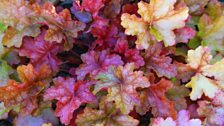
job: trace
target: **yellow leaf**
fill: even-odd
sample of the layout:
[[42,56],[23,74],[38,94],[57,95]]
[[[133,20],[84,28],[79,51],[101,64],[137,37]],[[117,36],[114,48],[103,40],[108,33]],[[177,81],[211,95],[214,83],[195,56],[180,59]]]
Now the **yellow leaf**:
[[131,15],[126,13],[122,15],[121,20],[122,20],[121,25],[126,28],[125,33],[129,35],[139,35],[137,34],[142,33],[146,31],[147,29],[147,23],[143,20],[139,18],[135,15]]
[[138,7],[139,7],[138,13],[143,17],[144,17],[144,20],[147,16],[148,18],[148,15],[144,15],[144,14],[146,11],[150,12],[146,14],[150,14],[151,18],[150,20],[146,20],[148,21],[157,20],[168,15],[168,14],[174,10],[174,5],[176,2],[176,0],[151,0],[149,5],[148,3],[142,1],[138,3]]
[[4,47],[2,43],[2,39],[4,34],[0,35],[0,58],[1,58],[7,53],[9,49]]
[[43,126],[54,126],[50,123],[45,123],[43,124],[41,125]]
[[162,18],[154,23],[153,24],[154,27],[163,35],[164,39],[165,46],[171,46],[175,44],[175,35],[173,31],[175,29],[181,28],[185,26],[185,22],[183,22],[187,19],[188,15],[188,8],[184,8],[182,9],[181,9],[172,13],[172,15],[168,14],[167,16]]
[[202,67],[206,65],[207,65],[212,58],[212,55],[210,53],[210,49],[207,47],[203,47],[201,46],[196,49],[194,50],[189,50],[188,52],[187,59],[188,65],[194,69],[199,69],[197,68]]
[[223,76],[224,78],[224,59],[221,60],[212,65],[208,63],[211,61],[212,57],[212,56],[210,53],[210,49],[207,47],[205,47],[199,46],[197,49],[188,51],[188,56],[187,60],[188,64],[191,68],[193,68],[196,73],[196,74],[186,86],[187,87],[192,88],[192,92],[190,94],[190,98],[193,100],[195,100],[201,97],[203,93],[210,98],[214,98],[214,97],[218,91],[220,91],[224,89],[223,83],[224,81]]
[[203,26],[206,28],[204,30],[200,30],[199,32],[200,34],[201,32],[200,37],[204,40],[202,41],[203,45],[209,46],[212,50],[221,52],[223,55],[224,51],[224,33],[223,35],[224,31],[224,14],[222,15],[217,17],[212,24]]
[[189,83],[186,84],[186,87],[191,88],[192,88],[192,93],[191,91],[190,96],[191,100],[195,100],[199,98],[201,98],[201,97],[203,93],[210,98],[213,98],[215,95],[219,90],[219,89],[216,82],[212,80],[207,78],[200,74],[198,74],[194,76]]
[[[137,47],[141,47],[145,49],[149,48],[150,42],[150,41],[153,36],[159,41],[163,40],[166,46],[171,46],[175,44],[175,35],[173,31],[175,29],[181,28],[185,26],[185,20],[187,19],[188,15],[188,9],[187,7],[183,7],[179,9],[175,10],[174,7],[175,2],[176,4],[176,0],[151,0],[149,4],[145,2],[142,1],[138,3],[138,12],[141,16],[141,18],[137,17],[136,15],[132,15],[125,13],[121,16],[121,25],[126,29],[125,33],[129,35],[136,35],[137,39],[136,43]],[[150,31],[157,31],[155,32],[154,32],[150,34]],[[152,30],[150,29],[155,28]]]
[[215,79],[215,81],[216,79],[223,90],[224,88],[224,59],[220,60],[222,61],[219,61],[212,65],[208,65],[202,68],[203,75],[205,75],[210,77],[214,77]]
[[125,33],[128,35],[132,35],[132,36],[136,35],[137,37],[137,38],[136,42],[135,42],[138,48],[142,48],[147,49],[149,46],[150,35],[149,30],[147,23],[143,20],[139,18],[135,15],[131,15],[126,13],[122,15],[121,20],[122,20],[121,25],[126,28]]
[[35,20],[34,15],[34,11],[32,10],[30,5],[28,1],[24,0],[2,0],[0,3],[0,22],[4,24],[4,25],[8,27],[8,29],[6,30],[2,40],[2,44],[5,46],[10,47],[14,46],[16,47],[20,47],[22,43],[22,40],[24,36],[29,36],[36,37],[40,32],[40,28],[39,30],[40,24],[34,24]]
[[114,101],[116,106],[116,108],[120,109],[122,113],[127,114],[131,111],[134,107],[135,106],[140,104],[139,96],[137,90],[135,89],[140,88],[146,88],[150,86],[148,79],[144,76],[142,71],[134,71],[134,64],[130,63],[129,63],[124,66],[112,67],[106,72],[103,72],[97,75],[97,80],[99,80],[95,86],[93,92],[96,93],[101,90],[101,89],[106,88],[108,89],[107,100],[110,101]]
[[20,47],[22,44],[22,40],[24,36],[29,36],[36,37],[40,32],[39,25],[27,26],[22,24],[19,26],[24,27],[20,30],[16,29],[11,27],[7,29],[5,33],[2,41],[3,45],[7,46],[8,47],[13,47],[11,46]]

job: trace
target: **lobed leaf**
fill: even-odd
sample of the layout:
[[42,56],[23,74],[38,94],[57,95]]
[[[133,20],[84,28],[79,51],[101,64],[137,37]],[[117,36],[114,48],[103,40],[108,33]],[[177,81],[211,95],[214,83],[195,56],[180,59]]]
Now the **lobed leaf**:
[[107,97],[108,101],[114,101],[116,106],[116,108],[120,109],[122,113],[127,114],[133,109],[135,105],[139,105],[140,103],[138,94],[136,90],[136,88],[146,88],[150,86],[150,83],[149,83],[147,78],[142,75],[144,74],[140,71],[133,71],[134,69],[134,65],[132,64],[127,64],[123,67],[124,66],[119,66],[116,68],[112,67],[106,72],[101,73],[95,78],[99,80],[97,83],[94,88],[94,92],[96,93],[101,90],[101,89],[106,88],[108,89],[108,93]]

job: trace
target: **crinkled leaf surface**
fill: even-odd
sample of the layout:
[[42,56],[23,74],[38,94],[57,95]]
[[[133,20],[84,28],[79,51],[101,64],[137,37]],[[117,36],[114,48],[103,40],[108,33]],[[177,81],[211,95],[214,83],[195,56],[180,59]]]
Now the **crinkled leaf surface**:
[[51,70],[45,65],[41,67],[39,71],[36,71],[32,65],[30,64],[26,65],[28,66],[23,65],[18,67],[17,70],[19,77],[22,82],[22,83],[17,82],[13,80],[9,80],[7,84],[7,85],[0,87],[0,100],[4,102],[5,106],[8,107],[18,105],[20,106],[20,112],[24,114],[29,114],[35,109],[38,107],[37,100],[37,96],[38,98],[39,94],[48,83],[48,80],[46,79],[49,79],[51,75]]
[[52,124],[49,126],[58,125],[59,125],[59,121],[58,120],[55,116],[53,112],[54,111],[50,109],[46,109],[42,111],[41,115],[36,116],[36,117],[29,115],[26,116],[20,115],[15,119],[14,124],[16,126],[25,126],[23,125],[30,126],[44,126],[43,124],[47,123]]
[[116,108],[120,109],[122,113],[127,114],[133,109],[135,105],[139,105],[140,104],[139,97],[138,92],[137,94],[136,88],[145,88],[150,86],[150,84],[147,78],[142,75],[144,74],[140,71],[133,71],[134,69],[134,64],[127,64],[123,67],[124,66],[119,66],[117,67],[118,68],[112,67],[106,72],[98,74],[96,78],[97,79],[99,80],[95,86],[94,88],[94,92],[96,93],[101,90],[101,89],[106,88],[108,89],[108,93],[107,98],[110,101],[115,101]]
[[77,78],[80,79],[84,79],[84,78],[87,74],[91,74],[89,75],[93,76],[97,75],[100,71],[105,70],[107,70],[108,67],[112,65],[114,66],[123,65],[123,61],[122,61],[120,56],[115,54],[108,54],[110,53],[106,50],[104,50],[100,52],[96,51],[92,51],[88,52],[87,53],[82,55],[81,58],[84,63],[79,66],[76,70]]
[[174,5],[176,1],[177,0],[164,0],[166,1],[158,0],[154,0],[149,2],[149,4],[145,2],[142,1],[138,3],[138,12],[141,16],[141,18],[140,18],[135,15],[131,15],[127,13],[122,14],[121,21],[122,19],[121,25],[126,29],[125,33],[129,35],[136,35],[137,37],[136,45],[140,45],[142,48],[146,49],[150,46],[149,42],[151,38],[151,35],[155,35],[153,36],[159,41],[163,40],[166,46],[171,46],[175,44],[175,35],[173,31],[175,29],[181,28],[185,26],[185,22],[183,22],[187,19],[188,15],[188,9],[187,7],[183,7],[176,10],[175,9]]
[[160,117],[157,118],[153,120],[152,124],[150,125],[155,126],[202,126],[200,119],[190,119],[190,116],[188,111],[186,110],[183,110],[179,111],[177,120],[173,120],[173,119],[169,117],[165,119],[164,119]]
[[156,44],[150,47],[149,48],[146,53],[144,58],[145,58],[146,65],[147,69],[151,69],[155,71],[158,76],[160,77],[164,76],[169,78],[173,77],[177,75],[177,72],[175,64],[172,64],[172,59],[168,56],[165,55],[167,54],[163,54],[162,51],[164,49],[161,43],[156,43]]
[[170,81],[163,79],[156,84],[152,85],[151,85],[148,91],[148,101],[152,109],[152,113],[157,117],[166,117],[170,116],[174,118],[178,117],[177,116],[177,113],[175,109],[174,102],[168,99],[165,94],[167,91],[167,90],[172,88],[172,83]]
[[76,38],[78,34],[78,32],[84,30],[85,26],[85,24],[81,22],[73,20],[72,19],[69,10],[67,9],[62,10],[59,14],[56,11],[55,6],[51,3],[48,2],[41,6],[36,6],[35,9],[36,13],[41,17],[43,18],[39,21],[42,22],[44,22],[49,28],[46,32],[45,39],[48,41],[52,42],[57,41],[55,42],[61,43],[63,39],[64,41],[70,44],[74,43],[73,42],[73,38]]
[[129,125],[133,126],[137,126],[139,122],[135,119],[132,117],[128,115],[123,114],[119,111],[116,108],[114,103],[110,102],[109,102],[102,100],[99,107],[99,110],[95,109],[89,108],[88,107],[84,109],[84,113],[83,114],[79,114],[76,120],[76,124],[79,126],[100,125],[98,126],[129,126]]
[[195,99],[201,98],[201,97],[203,93],[207,96],[211,98],[213,98],[215,95],[219,90],[218,86],[217,88],[217,83],[212,80],[209,79],[200,74],[198,74],[194,76],[189,83],[187,83],[186,87],[191,87],[192,89],[192,93],[191,91],[190,96],[192,100],[197,100]]
[[63,45],[53,42],[45,41],[44,39],[46,32],[46,30],[45,29],[42,33],[35,38],[27,37],[24,38],[22,46],[18,50],[20,56],[25,56],[29,58],[30,58],[30,63],[31,63],[36,67],[34,68],[39,68],[43,65],[46,64],[50,67],[52,71],[58,71],[58,66],[60,65],[61,61],[57,58],[56,54],[63,49]]
[[[219,93],[219,90],[223,90],[223,86],[222,80],[220,77],[223,73],[223,68],[222,70],[223,64],[223,60],[219,61],[211,66],[209,63],[212,58],[210,51],[208,47],[201,47],[201,46],[197,48],[197,49],[188,51],[188,60],[187,58],[188,64],[189,66],[196,70],[196,75],[192,77],[191,81],[188,83],[187,83],[186,87],[188,87],[192,88],[192,92],[190,93],[190,97],[193,101],[194,100],[201,98],[202,94],[204,94],[210,98],[213,98],[218,91]],[[213,77],[216,79],[209,78],[207,77]]]
[[2,86],[6,84],[7,84],[8,80],[10,79],[9,76],[13,71],[13,69],[9,66],[7,62],[3,60],[0,60],[0,86]]
[[1,16],[0,22],[1,22],[7,26],[9,26],[4,35],[3,38],[2,42],[4,46],[10,47],[12,46],[19,47],[21,46],[23,37],[26,36],[30,36],[34,37],[38,35],[40,32],[40,28],[39,30],[40,25],[38,24],[32,23],[36,21],[31,17],[34,17],[34,12],[31,6],[28,1],[22,0],[13,0],[7,1],[9,0],[3,0],[0,4],[1,11],[0,12],[0,18]]
[[223,90],[224,88],[224,77],[223,79],[224,73],[224,59],[221,60],[212,65],[207,65],[204,67],[202,69],[204,75],[210,77],[214,77],[215,80],[217,80]]
[[145,63],[143,57],[141,55],[139,50],[135,49],[129,49],[128,44],[128,42],[126,38],[124,37],[122,37],[118,39],[116,43],[114,51],[118,53],[124,57],[123,60],[127,62],[132,63],[130,62],[134,63],[136,68],[138,68],[142,66],[144,66]]
[[55,85],[46,90],[44,97],[45,100],[51,100],[55,99],[58,100],[56,110],[56,115],[59,116],[62,123],[67,125],[68,124],[69,124],[73,116],[73,113],[81,104],[86,103],[92,102],[95,100],[96,100],[94,95],[89,91],[89,86],[93,83],[89,82],[80,81],[76,82],[73,78],[68,78],[58,77],[53,80]]
[[204,123],[204,125],[220,126],[224,125],[223,116],[224,118],[224,111],[223,106],[216,106],[211,104],[210,102],[206,101],[200,101],[198,102],[199,106],[199,109],[198,107],[197,111],[201,117],[206,117],[203,123]]

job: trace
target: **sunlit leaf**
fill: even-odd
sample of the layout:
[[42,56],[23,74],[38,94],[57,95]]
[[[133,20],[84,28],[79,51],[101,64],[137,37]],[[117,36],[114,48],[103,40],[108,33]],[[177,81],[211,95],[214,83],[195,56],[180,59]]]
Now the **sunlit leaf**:
[[171,46],[175,44],[175,35],[173,31],[175,29],[181,28],[185,26],[185,22],[183,22],[187,19],[188,15],[188,8],[186,7],[179,8],[175,10],[174,3],[175,5],[176,0],[167,0],[163,1],[159,0],[154,0],[149,2],[149,4],[145,2],[142,1],[138,3],[138,12],[141,16],[141,18],[140,18],[135,15],[131,15],[127,13],[122,14],[121,19],[122,20],[121,24],[125,29],[125,33],[129,35],[136,35],[137,37],[136,45],[141,47],[145,49],[149,47],[152,34],[158,41],[159,41],[163,40],[166,47],[167,46]]

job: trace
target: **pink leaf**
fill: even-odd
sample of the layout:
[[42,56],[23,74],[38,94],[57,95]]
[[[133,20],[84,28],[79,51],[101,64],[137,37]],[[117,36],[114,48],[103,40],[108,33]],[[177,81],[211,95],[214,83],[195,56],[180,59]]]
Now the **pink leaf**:
[[57,71],[58,70],[58,66],[61,62],[56,56],[57,53],[61,50],[62,50],[63,46],[62,45],[55,42],[49,42],[44,40],[45,35],[46,31],[44,29],[41,34],[35,38],[29,37],[25,37],[23,41],[22,47],[18,49],[20,57],[21,56],[25,56],[29,58],[30,58],[30,62],[37,68],[39,69],[41,65],[47,64],[53,71]]
[[145,64],[144,60],[140,54],[139,50],[135,49],[130,49],[126,51],[125,54],[125,60],[129,62],[133,62],[134,63],[136,68],[138,68],[144,65]]
[[77,78],[80,80],[85,78],[84,77],[88,74],[91,74],[89,75],[94,76],[99,72],[103,70],[106,70],[109,66],[114,65],[114,66],[123,65],[123,61],[122,61],[120,56],[115,54],[109,54],[109,52],[105,50],[104,50],[100,52],[93,51],[87,52],[88,53],[82,55],[81,58],[84,63],[79,66],[80,67],[76,69]]
[[170,117],[164,120],[163,118],[159,117],[155,119],[154,118],[152,126],[176,126],[176,122],[175,121],[174,122],[172,118],[170,118]]
[[140,51],[136,49],[129,49],[128,44],[128,42],[126,38],[124,37],[122,37],[118,39],[116,44],[115,47],[114,51],[118,53],[124,57],[124,61],[131,63],[131,62],[135,64],[135,68],[138,68],[144,65],[145,63],[143,58],[140,54]]
[[166,93],[168,89],[172,88],[172,83],[170,81],[163,79],[156,84],[152,85],[149,87],[148,96],[148,101],[150,105],[152,108],[152,112],[156,117],[160,116],[161,117],[166,117],[171,116],[169,117],[175,118],[177,117],[177,113],[175,109],[174,102],[169,100],[166,96],[165,93]]
[[202,122],[198,119],[190,119],[190,117],[188,111],[184,110],[181,110],[178,114],[178,119],[174,121],[171,117],[169,117],[164,120],[163,118],[159,117],[153,120],[152,125],[153,126],[202,126],[201,123]]
[[198,119],[191,119],[190,121],[190,116],[189,112],[185,110],[181,110],[178,114],[177,124],[180,126],[201,126],[201,121]]
[[93,16],[96,16],[101,8],[104,6],[103,0],[82,0],[82,3],[81,8],[92,13]]
[[115,47],[114,51],[120,54],[124,54],[127,49],[128,51],[129,46],[128,48],[128,42],[126,38],[124,37],[122,37],[118,39],[116,44]]
[[67,125],[68,124],[69,124],[73,116],[73,113],[81,104],[86,103],[92,102],[95,100],[96,100],[94,95],[89,91],[89,86],[93,83],[89,82],[79,81],[75,83],[75,80],[72,78],[66,78],[58,77],[53,80],[55,84],[54,86],[46,90],[44,97],[45,100],[51,100],[55,99],[58,100],[57,105],[56,112],[56,116],[59,116],[62,123]]
[[189,27],[186,26],[180,29],[176,29],[175,31],[176,35],[176,41],[179,42],[187,43],[189,40],[190,39],[191,39],[196,35],[196,31],[193,29]]
[[165,50],[165,49],[162,45],[161,43],[157,43],[152,46],[150,47],[149,48],[146,53],[145,58],[146,65],[148,69],[151,69],[155,71],[159,77],[165,76],[166,77],[170,78],[176,76],[177,74],[176,66],[173,64],[172,63],[172,59],[168,56],[167,56],[161,52],[163,51],[161,50]]

